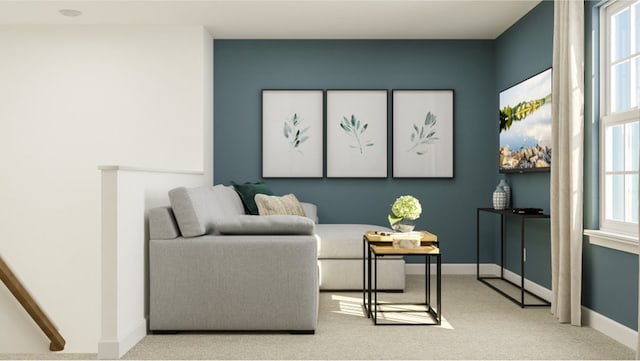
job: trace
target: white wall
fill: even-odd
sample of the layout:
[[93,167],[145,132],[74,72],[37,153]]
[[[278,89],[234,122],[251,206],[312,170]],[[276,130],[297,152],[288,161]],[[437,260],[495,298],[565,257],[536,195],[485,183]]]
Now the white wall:
[[147,333],[148,298],[148,243],[149,237],[147,223],[149,208],[169,205],[168,190],[178,186],[196,186],[204,184],[204,174],[193,172],[174,172],[109,166],[102,168],[102,223],[102,318],[101,337],[98,346],[98,359],[117,359],[121,357],[141,340]]
[[[202,27],[185,26],[0,26],[0,215],[0,253],[56,324],[67,342],[65,352],[96,352],[100,333],[100,239],[100,172],[97,165],[108,164],[134,165],[155,168],[204,171],[206,182],[212,183],[212,40]],[[0,353],[47,352],[48,342],[4,287],[0,285]]]

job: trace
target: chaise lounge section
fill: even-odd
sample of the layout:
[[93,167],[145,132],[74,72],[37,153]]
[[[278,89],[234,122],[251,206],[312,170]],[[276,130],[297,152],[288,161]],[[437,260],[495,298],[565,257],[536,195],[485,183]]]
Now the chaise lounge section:
[[[374,225],[358,224],[326,224],[318,223],[315,229],[318,240],[318,261],[320,290],[342,290],[351,291],[356,290],[361,291],[363,286],[363,236],[366,231],[392,232],[388,228]],[[401,257],[387,257],[378,261],[378,285],[380,290],[393,291],[403,291],[405,287],[405,260]]]

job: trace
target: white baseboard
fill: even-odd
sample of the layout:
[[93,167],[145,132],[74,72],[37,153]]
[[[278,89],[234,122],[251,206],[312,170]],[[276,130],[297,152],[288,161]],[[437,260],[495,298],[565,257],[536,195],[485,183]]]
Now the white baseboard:
[[[442,275],[475,275],[477,270],[476,264],[442,264]],[[405,263],[405,273],[411,275],[424,275],[425,268],[424,263]],[[499,275],[500,267],[495,264],[480,264],[480,273],[483,275]],[[436,265],[432,263],[431,266],[431,273],[435,272]]]
[[[552,291],[549,289],[525,278],[524,283],[526,291],[527,290],[547,301],[551,303],[552,297]],[[521,280],[521,276],[513,272],[504,269],[504,277],[508,280],[517,284],[520,284]],[[496,265],[497,270],[498,270],[496,274],[499,274],[499,266]]]
[[[477,270],[476,264],[442,264],[442,275],[475,275]],[[550,302],[552,297],[551,289],[550,290],[525,278],[525,289],[533,293]],[[498,276],[500,273],[500,266],[495,264],[480,264],[480,275],[491,275]],[[424,264],[413,264],[405,264],[405,270],[406,274],[415,275],[424,275]],[[520,275],[505,269],[504,274],[504,278],[519,285],[521,281]],[[431,264],[431,273],[435,272],[435,265]]]
[[[592,328],[600,332],[630,348],[636,350],[638,343],[638,332],[583,306],[582,309],[582,324]],[[442,264],[442,275],[476,275],[476,264]],[[552,298],[552,292],[551,290],[525,278],[525,289],[550,302]],[[495,264],[480,264],[480,273],[483,275],[494,275],[498,276],[500,273],[500,266]],[[406,274],[413,275],[424,275],[424,264],[405,264]],[[505,269],[504,274],[504,278],[519,285],[521,280],[520,275]],[[431,264],[431,273],[435,272],[435,265]]]
[[[476,264],[442,264],[442,275],[472,275],[476,274]],[[425,275],[425,268],[424,263],[405,263],[405,273],[411,275]],[[499,267],[494,264],[480,264],[480,268],[481,274],[497,274],[495,270],[499,271]],[[436,265],[432,263],[431,266],[431,273],[435,272]]]
[[147,320],[143,319],[133,330],[123,337],[119,339],[111,339],[109,340],[101,339],[98,345],[98,359],[119,359],[145,337],[147,332]]
[[634,350],[636,350],[638,343],[638,332],[588,308],[583,306],[582,309],[582,324],[590,327],[610,337],[624,345]]

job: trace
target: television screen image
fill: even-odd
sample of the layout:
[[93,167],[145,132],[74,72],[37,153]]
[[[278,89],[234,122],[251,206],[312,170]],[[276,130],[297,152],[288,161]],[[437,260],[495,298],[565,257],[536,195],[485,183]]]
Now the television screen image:
[[552,116],[551,104],[552,98],[552,70],[548,69],[501,92],[499,98],[500,133],[499,140],[499,170],[504,173],[509,172],[550,171],[552,154],[551,144],[552,126],[551,122]]

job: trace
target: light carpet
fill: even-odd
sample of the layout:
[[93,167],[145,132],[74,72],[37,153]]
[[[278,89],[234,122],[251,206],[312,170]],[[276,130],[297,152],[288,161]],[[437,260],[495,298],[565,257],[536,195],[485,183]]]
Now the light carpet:
[[[319,321],[315,335],[252,334],[188,334],[148,336],[124,357],[130,359],[388,359],[631,359],[635,355],[631,349],[588,327],[576,327],[558,323],[547,308],[521,308],[470,276],[444,276],[442,284],[442,302],[443,322],[441,326],[374,326],[371,320],[366,318],[361,307],[362,295],[358,292],[321,292]],[[423,296],[424,276],[407,276],[407,293],[380,293],[380,300],[390,302],[420,301]]]
[[[297,360],[398,359],[410,360],[415,359],[555,359],[633,359],[636,352],[603,334],[588,327],[577,327],[559,323],[551,314],[548,307],[523,309],[476,280],[474,276],[443,276],[442,291],[443,322],[441,326],[376,326],[362,313],[362,292],[321,292],[319,320],[315,335],[296,335],[273,333],[181,333],[173,335],[149,335],[125,355],[123,359],[211,359],[293,359]],[[424,276],[407,276],[407,291],[403,293],[381,293],[379,299],[385,302],[419,302],[423,298]],[[408,322],[423,321],[426,316],[402,314]],[[9,358],[24,359],[29,355],[5,355]],[[61,358],[73,358],[73,355],[56,354]],[[33,357],[37,359],[51,358],[51,355],[36,355],[50,357]]]

